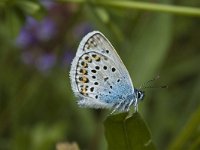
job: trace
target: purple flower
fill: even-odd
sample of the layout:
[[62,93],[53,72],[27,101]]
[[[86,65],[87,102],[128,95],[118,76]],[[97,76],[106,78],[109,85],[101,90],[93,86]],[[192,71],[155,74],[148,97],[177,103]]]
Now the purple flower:
[[34,45],[38,42],[36,34],[36,31],[38,27],[39,23],[34,19],[30,17],[27,17],[26,19],[26,23],[24,27],[21,30],[19,35],[16,40],[16,44],[19,46],[23,48],[27,48],[29,46]]
[[40,39],[42,41],[47,41],[54,37],[56,33],[56,26],[55,22],[51,19],[49,18],[45,18],[40,24],[40,28],[39,26],[37,34],[39,40]]
[[47,71],[53,67],[55,65],[56,61],[56,56],[53,54],[43,54],[45,55],[41,55],[37,60],[35,63],[36,63],[36,67],[41,71],[43,72]]
[[40,0],[41,3],[45,8],[50,9],[54,7],[55,3],[55,1],[53,0]]
[[36,43],[37,39],[34,34],[31,34],[26,28],[22,28],[20,33],[16,40],[16,44],[21,47],[25,48],[35,43]]
[[[61,45],[63,41],[63,37],[65,37],[67,29],[69,22],[73,16],[72,14],[76,11],[76,5],[65,5],[57,3],[53,0],[40,0],[41,2],[47,10],[47,16],[40,21],[38,21],[31,17],[26,17],[25,24],[22,29],[16,40],[17,44],[21,47],[21,57],[23,62],[28,65],[32,66],[36,68],[40,71],[44,73],[48,72],[52,67],[56,64],[57,58],[64,57],[57,54],[61,54],[56,52],[57,48]],[[72,59],[75,54],[70,50],[66,52],[63,62],[62,58],[60,63],[64,62],[67,65],[71,64]],[[79,27],[78,32],[84,35],[89,29],[85,23],[84,27]],[[68,44],[72,44],[73,36],[72,39]],[[77,37],[81,37],[78,34]]]
[[32,30],[33,28],[33,30],[38,27],[39,23],[39,22],[32,17],[28,16],[27,18],[26,16],[26,21],[25,28],[29,29],[27,30]]
[[74,30],[74,34],[73,32],[75,38],[80,39],[81,38],[89,32],[93,31],[93,27],[91,26],[92,25],[86,22],[82,22],[84,23],[80,23]]
[[74,52],[68,50],[68,51],[65,52],[63,61],[64,65],[69,65],[67,66],[71,65],[73,59],[75,54],[74,53]]

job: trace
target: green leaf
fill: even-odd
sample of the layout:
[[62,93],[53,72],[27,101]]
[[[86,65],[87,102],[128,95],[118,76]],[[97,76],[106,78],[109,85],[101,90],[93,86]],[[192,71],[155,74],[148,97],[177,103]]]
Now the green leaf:
[[[21,25],[21,21],[18,16],[18,15],[14,9],[8,7],[5,12],[6,16],[6,19],[3,23],[2,21],[2,26],[0,26],[4,28],[5,29],[1,31],[3,32],[7,32],[7,37],[8,35],[10,39],[11,38],[16,37],[19,33],[19,32]],[[8,31],[3,31],[6,30]]]
[[17,1],[16,3],[25,13],[32,14],[37,13],[35,12],[39,11],[40,7],[40,5],[36,3],[29,1]]
[[97,14],[103,23],[105,23],[105,24],[109,22],[110,19],[108,14],[105,9],[101,8],[96,7],[98,8],[95,9]]
[[198,149],[199,149],[200,145],[200,140],[199,136],[200,136],[199,130],[200,120],[200,106],[192,115],[190,119],[187,123],[183,128],[179,135],[175,138],[169,146],[168,150],[175,150],[173,149],[180,150],[181,150],[185,148]]
[[110,116],[105,120],[104,124],[105,130],[105,134],[108,146],[108,150],[134,150],[132,149],[141,150],[154,150],[156,149],[152,141],[150,132],[149,132],[148,128],[138,112],[133,114],[134,115],[128,116],[128,113],[121,113],[119,114]]
[[155,72],[160,68],[163,62],[163,61],[167,56],[168,48],[170,44],[171,40],[171,27],[172,23],[171,16],[164,14],[158,14],[154,15],[150,15],[149,17],[145,17],[145,19],[140,21],[137,25],[134,32],[133,32],[131,36],[129,36],[126,42],[122,48],[126,49],[126,51],[123,56],[131,60],[126,63],[127,67],[130,72],[131,76],[133,73],[135,79],[134,84],[136,85],[140,85],[142,81],[143,82],[154,76],[155,76]]

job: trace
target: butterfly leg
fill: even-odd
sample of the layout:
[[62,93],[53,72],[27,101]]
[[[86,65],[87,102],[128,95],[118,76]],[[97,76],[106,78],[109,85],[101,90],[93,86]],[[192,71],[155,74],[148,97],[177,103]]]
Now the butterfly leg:
[[138,99],[136,97],[134,105],[135,111],[136,112],[138,112]]
[[124,106],[123,111],[129,112],[128,111],[130,110],[130,106],[133,104],[134,100],[135,99],[131,100],[130,102],[128,101]]
[[132,104],[133,104],[134,100],[133,98],[129,104],[128,109],[129,109]]
[[126,112],[130,109],[127,109],[129,104],[130,103],[126,100],[125,99],[118,109],[120,112]]
[[126,101],[124,100],[119,103],[117,103],[112,107],[114,107],[113,111],[110,113],[112,114],[118,109],[119,109],[121,105]]

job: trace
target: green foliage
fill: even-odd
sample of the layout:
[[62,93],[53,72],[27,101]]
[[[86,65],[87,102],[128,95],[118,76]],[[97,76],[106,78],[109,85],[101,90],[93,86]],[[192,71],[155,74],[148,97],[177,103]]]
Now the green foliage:
[[169,148],[169,150],[175,150],[173,149],[180,150],[184,148],[185,148],[193,150],[198,150],[200,147],[199,131],[200,117],[200,106],[192,115],[190,118],[190,119],[187,124],[183,127],[181,132],[180,133],[171,144]]
[[149,131],[144,121],[139,114],[140,113],[135,113],[132,115],[128,115],[128,113],[122,113],[120,114],[115,115],[111,116],[108,116],[104,124],[105,130],[105,134],[107,141],[108,146],[108,150],[123,150],[121,149],[131,150],[135,149],[142,150],[155,150],[155,147],[152,141],[152,139]]
[[128,59],[133,60],[128,62],[128,67],[131,68],[131,65],[132,66],[137,69],[131,70],[130,69],[130,73],[133,74],[136,79],[140,79],[134,83],[138,84],[148,80],[146,73],[150,76],[155,76],[155,74],[154,74],[161,65],[163,60],[165,59],[171,40],[172,33],[171,32],[172,24],[171,26],[172,21],[172,17],[168,15],[164,14],[156,14],[158,15],[153,15],[147,19],[138,23],[134,30],[131,34],[128,41],[124,44],[124,46],[127,50],[126,55],[131,58]]
[[[2,34],[1,32],[3,32],[7,31],[6,33],[11,39],[19,34],[19,31],[22,26],[24,20],[27,15],[30,15],[39,16],[39,12],[41,14],[43,14],[41,10],[41,5],[36,2],[38,1],[34,0],[30,0],[28,1],[26,0],[22,1],[14,0],[4,0],[0,2],[0,15],[2,20],[1,25],[0,32],[0,34]],[[2,28],[4,30],[2,31],[1,30]]]

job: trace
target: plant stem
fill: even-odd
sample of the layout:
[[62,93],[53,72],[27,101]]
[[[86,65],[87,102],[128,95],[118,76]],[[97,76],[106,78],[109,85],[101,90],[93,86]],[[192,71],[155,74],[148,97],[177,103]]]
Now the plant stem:
[[[175,6],[163,4],[158,4],[143,2],[129,1],[125,1],[114,0],[110,1],[89,1],[90,3],[94,5],[99,5],[115,7],[123,9],[135,9],[148,11],[157,12],[161,12],[174,14],[181,15],[195,16],[200,17],[200,8],[196,8],[183,6]],[[87,3],[88,1],[84,0],[57,0],[59,1],[66,2],[83,3]]]

